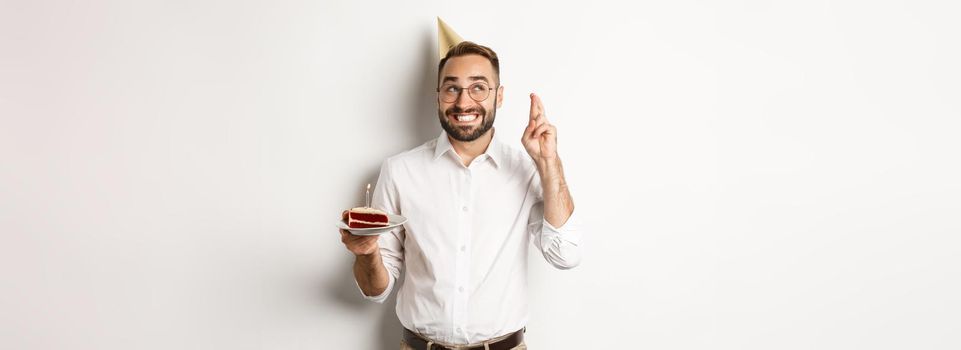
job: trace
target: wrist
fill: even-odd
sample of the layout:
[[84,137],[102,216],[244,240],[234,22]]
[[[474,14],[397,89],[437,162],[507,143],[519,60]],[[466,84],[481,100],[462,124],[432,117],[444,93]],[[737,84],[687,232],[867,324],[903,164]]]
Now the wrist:
[[381,257],[379,253],[379,248],[373,251],[373,252],[365,254],[355,254],[355,257],[359,262],[369,264],[376,263]]
[[548,157],[542,157],[544,156],[534,159],[536,165],[540,168],[552,168],[560,166],[560,159],[558,156]]
[[563,173],[561,161],[559,157],[552,158],[543,158],[535,160],[536,167],[543,181],[552,180],[559,180],[563,179]]

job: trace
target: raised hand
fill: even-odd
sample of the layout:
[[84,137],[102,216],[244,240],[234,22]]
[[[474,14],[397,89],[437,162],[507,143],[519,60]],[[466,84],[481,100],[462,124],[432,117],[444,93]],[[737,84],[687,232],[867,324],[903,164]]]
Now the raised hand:
[[522,143],[529,154],[535,162],[557,159],[557,136],[556,127],[549,123],[544,113],[544,108],[540,97],[533,93],[529,94],[531,99],[530,116],[529,123],[522,137]]

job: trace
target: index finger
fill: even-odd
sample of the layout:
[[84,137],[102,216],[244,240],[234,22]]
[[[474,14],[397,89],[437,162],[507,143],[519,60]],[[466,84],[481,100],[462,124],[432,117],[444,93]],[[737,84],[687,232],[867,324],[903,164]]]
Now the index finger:
[[533,122],[538,112],[536,111],[537,105],[535,102],[534,94],[532,93],[530,94],[531,102],[530,107],[529,122]]

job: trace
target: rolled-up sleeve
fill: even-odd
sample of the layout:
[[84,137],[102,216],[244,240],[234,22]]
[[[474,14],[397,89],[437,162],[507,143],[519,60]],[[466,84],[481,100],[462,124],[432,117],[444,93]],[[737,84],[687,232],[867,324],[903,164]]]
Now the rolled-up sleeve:
[[547,262],[558,269],[565,270],[573,268],[579,265],[581,261],[581,233],[578,226],[576,208],[566,222],[560,227],[553,227],[544,217],[543,201],[539,201],[532,207],[528,226],[528,230],[535,245],[542,254]]
[[[389,276],[388,277],[388,285],[386,289],[379,295],[375,296],[370,296],[366,295],[360,287],[355,279],[355,284],[363,297],[368,300],[378,303],[384,303],[388,297],[393,288],[396,279],[390,272],[390,268],[388,267]],[[387,265],[385,261],[385,268]]]
[[[381,304],[387,299],[403,269],[404,259],[404,243],[406,234],[403,225],[380,235],[378,239],[379,250],[384,265],[388,273],[388,287],[378,296],[366,296],[355,279],[355,283],[364,298]],[[399,214],[398,191],[391,177],[390,166],[390,158],[383,163],[377,183],[374,189],[371,201],[371,206],[392,214]]]

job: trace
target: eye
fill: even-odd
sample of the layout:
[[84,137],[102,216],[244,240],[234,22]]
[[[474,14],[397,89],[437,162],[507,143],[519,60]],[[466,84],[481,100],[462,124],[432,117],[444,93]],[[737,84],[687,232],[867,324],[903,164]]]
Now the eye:
[[471,86],[471,90],[477,92],[481,92],[487,90],[487,89],[486,85],[480,84],[476,84]]
[[457,93],[457,89],[458,90],[456,86],[451,85],[446,87],[441,91],[443,91],[449,93]]

